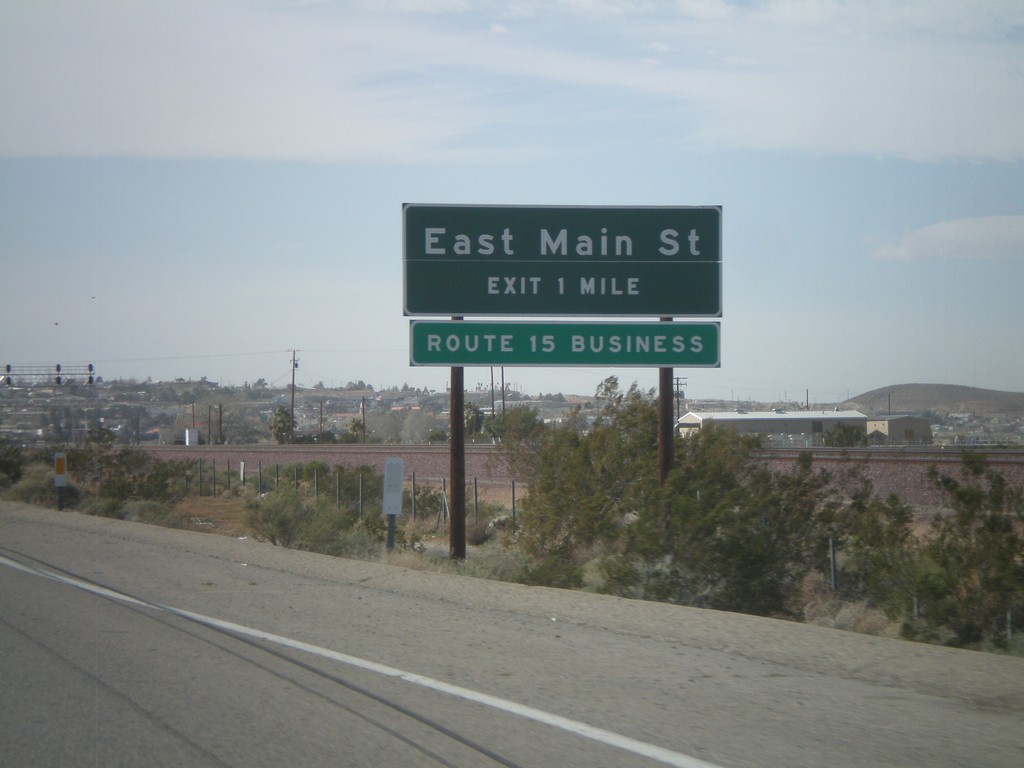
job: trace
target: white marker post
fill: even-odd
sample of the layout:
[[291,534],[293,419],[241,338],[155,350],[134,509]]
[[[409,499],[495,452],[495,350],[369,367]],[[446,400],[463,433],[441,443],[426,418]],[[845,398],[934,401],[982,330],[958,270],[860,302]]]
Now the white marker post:
[[387,540],[386,547],[388,552],[393,551],[395,544],[395,537],[396,517],[401,513],[404,476],[404,459],[396,457],[385,458],[383,490],[383,514],[388,517]]
[[67,485],[67,457],[66,453],[60,452],[54,453],[54,482],[58,495],[58,510],[62,511],[64,507],[64,501],[65,489]]

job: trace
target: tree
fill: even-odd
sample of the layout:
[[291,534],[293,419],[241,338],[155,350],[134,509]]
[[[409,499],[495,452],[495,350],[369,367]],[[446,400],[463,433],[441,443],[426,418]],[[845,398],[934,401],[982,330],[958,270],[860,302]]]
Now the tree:
[[404,415],[402,422],[400,435],[402,443],[414,443],[425,442],[436,425],[436,419],[433,413],[421,409],[409,409]]
[[482,410],[479,406],[466,402],[463,408],[463,419],[465,435],[470,436],[480,433],[484,420],[484,415]]
[[824,444],[829,447],[858,447],[867,445],[867,438],[864,430],[857,426],[844,424],[837,424],[834,428],[825,433],[824,438]]
[[68,460],[69,466],[77,467],[78,484],[96,497],[111,502],[113,511],[122,502],[135,499],[163,501],[175,500],[181,491],[177,483],[180,472],[173,462],[162,462],[143,450],[117,445],[114,433],[107,428],[89,429],[84,446],[69,451]]
[[704,575],[715,588],[710,597],[715,608],[765,615],[787,615],[796,610],[792,600],[798,593],[806,576],[812,572],[825,572],[828,566],[829,540],[835,529],[835,518],[840,505],[830,489],[831,479],[827,472],[814,469],[809,453],[803,453],[792,472],[772,472],[762,465],[753,466],[742,476],[740,489],[730,500],[734,506],[720,505],[709,511],[709,519],[717,525],[713,536],[697,540],[709,556]]
[[279,444],[286,444],[294,430],[294,423],[291,417],[289,409],[279,405],[273,412],[270,419],[269,428],[274,440]]
[[22,451],[15,445],[6,441],[0,441],[0,491],[19,481],[23,475],[26,462]]
[[240,408],[223,409],[222,415],[218,420],[217,428],[226,444],[251,444],[260,442],[265,437],[264,428],[257,419]]
[[934,519],[923,552],[935,566],[932,577],[920,585],[922,619],[934,628],[946,627],[953,633],[951,644],[964,646],[991,640],[999,645],[1005,641],[1007,613],[1024,616],[1024,490],[1008,485],[1002,474],[989,468],[983,454],[964,453],[961,480],[941,474],[933,465],[929,472],[932,481],[941,489],[952,512]]
[[487,418],[483,426],[483,432],[499,442],[508,439],[512,445],[528,443],[543,427],[537,409],[522,405],[518,405],[506,409]]
[[597,564],[604,578],[603,589],[613,594],[774,616],[800,615],[807,577],[829,572],[831,543],[844,547],[847,589],[861,597],[868,596],[895,614],[907,609],[936,569],[915,542],[910,510],[895,498],[879,501],[863,476],[834,475],[814,464],[811,453],[803,453],[789,471],[774,471],[753,456],[762,439],[710,424],[686,439],[676,437],[673,466],[663,486],[657,480],[657,406],[652,395],[633,388],[623,392],[613,376],[597,390],[599,411],[594,421],[578,409],[564,422],[505,432],[501,446],[515,476],[525,479],[529,490],[521,505],[519,541],[533,561],[527,580],[557,586],[580,586],[586,564]]
[[923,555],[920,543],[913,530],[914,512],[893,493],[883,500],[870,495],[870,487],[855,493],[845,511],[843,551],[846,563],[843,572],[844,592],[851,597],[868,599],[893,619],[910,616],[920,587],[928,577],[929,564]]
[[366,436],[366,429],[365,422],[361,419],[352,419],[347,432],[341,436],[340,441],[344,443],[358,443],[363,442]]
[[750,456],[761,441],[756,437],[709,425],[677,444],[677,460],[663,488],[657,489],[657,503],[644,505],[635,523],[629,527],[623,551],[604,562],[609,591],[619,594],[764,615],[786,615],[795,611],[795,601],[807,574],[827,568],[828,541],[836,532],[840,501],[829,474],[813,467],[810,454],[803,454],[791,472],[773,472]]
[[634,386],[626,393],[619,392],[617,380],[613,377],[602,384],[603,412],[593,424],[587,424],[578,410],[560,425],[540,430],[530,430],[505,444],[510,463],[518,475],[528,477],[529,492],[523,501],[520,539],[525,549],[537,559],[536,580],[558,586],[576,586],[582,582],[582,564],[615,551],[624,520],[649,502],[657,485],[657,412],[654,403]]

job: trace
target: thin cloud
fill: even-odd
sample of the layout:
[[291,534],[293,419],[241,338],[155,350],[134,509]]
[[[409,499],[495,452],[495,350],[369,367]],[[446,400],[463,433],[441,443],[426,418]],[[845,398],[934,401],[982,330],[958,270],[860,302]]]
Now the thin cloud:
[[895,241],[876,248],[873,253],[874,258],[896,260],[946,259],[971,260],[998,260],[1011,259],[1024,260],[1024,216],[990,216],[956,220],[937,223],[906,234]]
[[834,3],[665,3],[594,0],[502,3],[461,0],[398,0],[342,6],[298,2],[187,4],[140,0],[134,3],[6,3],[0,13],[0,155],[81,155],[278,158],[407,162],[486,158],[565,151],[579,117],[567,106],[545,114],[547,104],[579,104],[580,115],[624,100],[663,120],[680,142],[715,149],[787,150],[936,160],[950,157],[1015,161],[1024,158],[1024,71],[1019,64],[1023,16],[1018,2],[959,3]]

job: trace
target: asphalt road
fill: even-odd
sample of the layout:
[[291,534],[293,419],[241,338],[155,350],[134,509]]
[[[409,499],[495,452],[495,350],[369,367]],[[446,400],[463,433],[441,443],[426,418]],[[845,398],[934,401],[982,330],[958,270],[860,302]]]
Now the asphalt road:
[[609,766],[1002,766],[1024,766],[1024,661],[736,615],[506,584],[318,556],[215,535],[175,531],[0,502],[0,763],[6,766]]

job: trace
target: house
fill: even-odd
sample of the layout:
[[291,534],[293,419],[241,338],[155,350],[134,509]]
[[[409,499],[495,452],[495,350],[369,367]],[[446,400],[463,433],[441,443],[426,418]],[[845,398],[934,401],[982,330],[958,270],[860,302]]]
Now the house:
[[889,415],[884,417],[875,417],[867,420],[867,437],[870,445],[926,445],[932,443],[932,434],[929,421],[921,417],[906,415]]

